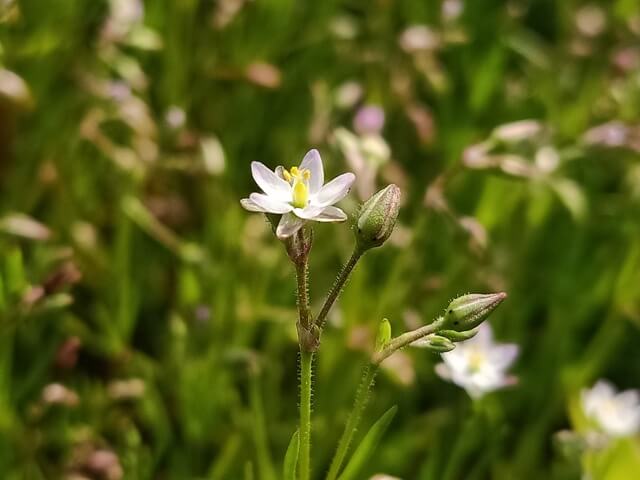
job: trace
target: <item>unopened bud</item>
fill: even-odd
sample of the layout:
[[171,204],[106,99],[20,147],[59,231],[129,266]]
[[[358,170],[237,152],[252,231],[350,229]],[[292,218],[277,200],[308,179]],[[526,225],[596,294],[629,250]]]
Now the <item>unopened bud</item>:
[[391,326],[389,320],[385,318],[382,321],[379,326],[375,344],[375,351],[377,352],[382,350],[390,340],[392,335]]
[[426,348],[433,351],[438,353],[442,353],[450,351],[454,349],[455,345],[452,341],[445,337],[438,335],[434,334],[430,334],[416,341],[411,344],[413,346],[422,348]]
[[390,236],[394,228],[398,216],[400,201],[400,190],[396,185],[391,184],[375,194],[362,205],[355,227],[355,235],[358,246],[362,251],[381,246]]
[[442,327],[445,330],[453,330],[459,332],[467,331],[473,329],[481,324],[498,305],[506,298],[507,294],[503,292],[490,294],[469,294],[461,296],[453,300],[449,305],[446,310]]
[[447,338],[453,342],[459,342],[463,341],[468,340],[476,336],[480,329],[476,328],[471,330],[466,331],[442,330],[438,331],[438,335],[442,336]]

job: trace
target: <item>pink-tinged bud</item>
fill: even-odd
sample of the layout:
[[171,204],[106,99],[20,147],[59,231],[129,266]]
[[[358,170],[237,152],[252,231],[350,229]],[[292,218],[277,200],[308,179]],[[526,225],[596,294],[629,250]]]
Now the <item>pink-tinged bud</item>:
[[354,130],[360,135],[369,134],[379,134],[383,129],[385,121],[385,115],[384,111],[381,107],[374,105],[367,105],[359,109],[354,118],[353,123]]
[[504,292],[488,294],[469,294],[461,296],[453,300],[446,309],[442,330],[452,330],[460,332],[473,329],[481,324],[490,314],[508,295]]

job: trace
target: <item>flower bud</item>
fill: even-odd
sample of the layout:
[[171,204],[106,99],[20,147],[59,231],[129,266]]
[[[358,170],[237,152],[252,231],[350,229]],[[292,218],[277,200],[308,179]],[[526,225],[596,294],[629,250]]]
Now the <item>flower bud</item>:
[[503,292],[490,294],[469,294],[461,296],[453,300],[446,309],[442,326],[442,330],[453,330],[457,332],[461,332],[470,330],[480,325],[499,304],[506,298],[507,294]]
[[379,326],[375,344],[375,351],[377,352],[382,350],[390,340],[392,334],[391,330],[391,326],[389,320],[385,318],[382,321]]
[[459,342],[463,341],[468,340],[476,336],[479,331],[478,328],[466,331],[461,331],[461,332],[453,330],[442,330],[438,331],[438,335],[442,336],[447,338],[453,342]]
[[394,228],[398,216],[400,200],[400,190],[396,185],[391,184],[375,194],[363,204],[360,210],[355,227],[355,235],[358,246],[362,251],[381,246],[390,236]]
[[438,335],[434,334],[430,334],[410,344],[415,347],[426,348],[433,351],[438,353],[442,353],[450,351],[454,349],[455,345],[452,341],[445,337]]

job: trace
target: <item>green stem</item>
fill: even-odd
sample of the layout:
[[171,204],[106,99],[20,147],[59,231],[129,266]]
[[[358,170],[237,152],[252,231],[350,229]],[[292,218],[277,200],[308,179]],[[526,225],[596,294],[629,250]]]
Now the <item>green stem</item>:
[[299,314],[299,322],[307,331],[311,324],[311,316],[309,304],[308,289],[308,260],[305,258],[295,264],[296,269],[297,287],[297,299]]
[[353,407],[348,419],[341,437],[339,441],[337,451],[332,460],[326,480],[336,480],[346,456],[367,404],[377,371],[378,366],[374,364],[370,364],[365,367],[361,381],[358,387]]
[[418,340],[440,329],[444,321],[444,317],[438,317],[436,320],[429,324],[412,331],[400,335],[389,342],[382,351],[376,352],[372,357],[372,363],[378,365],[396,351],[401,349]]
[[300,354],[300,414],[299,437],[300,444],[299,447],[298,470],[300,480],[310,480],[310,452],[311,430],[311,408],[312,374],[313,353],[301,349]]
[[364,253],[364,252],[356,246],[349,260],[343,267],[335,281],[328,295],[316,320],[316,325],[322,330],[326,322],[326,318],[329,311],[337,299],[343,288],[347,280],[357,263]]

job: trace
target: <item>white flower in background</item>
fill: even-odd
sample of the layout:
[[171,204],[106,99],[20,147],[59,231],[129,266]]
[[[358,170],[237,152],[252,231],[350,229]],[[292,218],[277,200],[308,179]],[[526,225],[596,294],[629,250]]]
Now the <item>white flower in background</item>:
[[486,323],[480,326],[479,332],[475,337],[457,344],[455,350],[441,354],[444,363],[436,364],[436,373],[444,379],[448,380],[465,389],[472,398],[478,398],[487,393],[514,384],[517,379],[507,374],[507,370],[518,356],[519,348],[517,344],[503,344],[494,342],[491,327]]
[[399,37],[399,43],[401,48],[408,53],[415,53],[423,51],[429,51],[434,50],[440,46],[440,36],[432,29],[425,25],[413,25],[404,30]]
[[144,6],[142,1],[138,0],[110,0],[110,16],[108,20],[108,28],[117,36],[123,36],[129,33],[135,26],[143,21],[144,15]]
[[441,9],[442,16],[445,21],[454,21],[460,17],[463,12],[464,8],[464,4],[462,0],[444,0],[442,4]]
[[356,188],[359,198],[364,201],[373,195],[376,190],[376,184],[375,179],[381,166],[388,162],[391,156],[391,152],[389,147],[383,137],[378,134],[357,135],[344,128],[340,127],[333,132],[336,146],[341,150],[349,167],[355,171],[356,175]]
[[539,135],[544,131],[544,125],[536,120],[527,120],[521,120],[501,125],[495,128],[492,133],[492,137],[506,143],[516,143],[529,140]]
[[581,392],[581,400],[584,413],[605,433],[611,436],[619,437],[632,435],[640,431],[640,392],[636,390],[628,390],[618,393],[612,384],[604,380],[600,380],[590,389],[586,389]]
[[335,92],[335,99],[334,99],[336,106],[342,109],[347,109],[352,107],[359,102],[363,95],[363,88],[357,81],[347,81],[338,87]]
[[296,233],[307,220],[323,222],[340,222],[347,219],[346,214],[340,209],[332,205],[345,197],[355,179],[354,173],[343,173],[325,185],[323,166],[319,152],[313,149],[306,154],[299,167],[293,167],[287,170],[280,166],[274,172],[260,162],[252,162],[251,167],[253,178],[264,193],[253,193],[247,198],[241,200],[241,206],[250,211],[277,214],[283,214],[275,232],[280,239],[285,239]]

